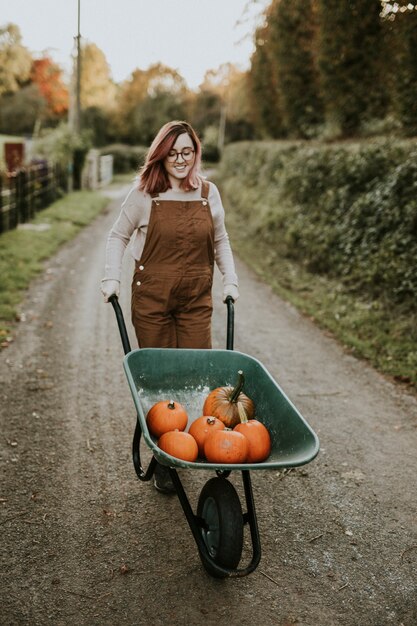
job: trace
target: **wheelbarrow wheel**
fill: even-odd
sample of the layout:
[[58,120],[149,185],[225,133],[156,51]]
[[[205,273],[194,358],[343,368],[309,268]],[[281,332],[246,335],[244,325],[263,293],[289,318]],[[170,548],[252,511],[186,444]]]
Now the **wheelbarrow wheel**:
[[[204,485],[199,498],[197,509],[197,514],[203,521],[202,535],[209,554],[218,565],[230,569],[236,569],[241,558],[243,543],[243,517],[241,505],[237,492],[231,483],[224,478],[215,477],[211,479]],[[216,577],[224,577],[215,570],[202,558],[203,565],[209,574]]]

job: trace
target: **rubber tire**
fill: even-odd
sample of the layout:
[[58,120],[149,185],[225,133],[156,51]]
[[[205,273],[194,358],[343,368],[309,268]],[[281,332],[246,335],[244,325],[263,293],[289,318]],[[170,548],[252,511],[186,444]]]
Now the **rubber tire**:
[[[241,505],[237,492],[231,483],[224,478],[216,477],[209,480],[204,486],[200,494],[197,509],[197,515],[205,521],[209,528],[207,529],[202,528],[202,535],[208,551],[216,564],[229,569],[236,569],[241,558],[243,546],[243,517]],[[218,572],[202,559],[203,566],[210,575],[221,578],[228,576]]]

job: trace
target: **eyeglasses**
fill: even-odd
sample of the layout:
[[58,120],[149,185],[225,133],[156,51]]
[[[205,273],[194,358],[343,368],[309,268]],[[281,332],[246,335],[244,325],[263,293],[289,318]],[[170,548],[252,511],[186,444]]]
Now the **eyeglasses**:
[[166,158],[169,163],[175,163],[178,159],[180,155],[185,162],[187,162],[191,161],[194,155],[194,150],[191,148],[185,148],[179,152],[173,149],[169,152]]

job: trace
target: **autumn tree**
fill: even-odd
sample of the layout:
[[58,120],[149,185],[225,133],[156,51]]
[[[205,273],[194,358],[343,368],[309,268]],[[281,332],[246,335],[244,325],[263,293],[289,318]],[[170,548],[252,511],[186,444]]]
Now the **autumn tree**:
[[27,82],[29,78],[32,62],[32,58],[28,50],[21,43],[22,39],[19,27],[12,23],[10,23],[0,27],[0,96],[4,94],[15,92]]
[[46,56],[33,61],[30,77],[31,82],[37,86],[41,94],[44,98],[46,102],[47,112],[50,117],[61,117],[67,112],[69,103],[69,97],[68,90],[63,81],[62,75],[62,71],[57,64],[52,61],[50,57]]
[[86,42],[81,47],[81,80],[80,91],[81,105],[82,109],[86,109],[90,107],[99,107],[103,109],[108,109],[113,108],[116,91],[116,87],[111,77],[110,67],[102,50],[93,43]]
[[148,144],[162,125],[171,119],[185,117],[185,102],[187,90],[185,81],[177,71],[162,64],[158,63],[150,66],[147,70],[136,69],[132,72],[131,77],[120,86],[120,92],[117,105],[113,113],[113,126],[117,135],[123,140],[133,144]]
[[[99,146],[105,145],[108,141],[113,139],[112,126],[112,119],[113,111],[116,106],[116,96],[118,88],[112,79],[109,65],[103,52],[96,44],[85,41],[81,43],[80,60],[80,93],[81,115],[81,128],[89,130],[94,145]],[[77,60],[74,56],[74,62],[71,83],[70,112],[70,126],[74,126],[76,106]]]

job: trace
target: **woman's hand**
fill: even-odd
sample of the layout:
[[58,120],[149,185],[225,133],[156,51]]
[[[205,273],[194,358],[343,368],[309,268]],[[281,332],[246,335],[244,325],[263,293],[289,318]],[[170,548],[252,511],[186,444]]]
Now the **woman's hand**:
[[237,286],[233,284],[228,284],[230,285],[225,285],[223,289],[223,302],[225,302],[227,297],[230,296],[235,302],[239,297],[239,291]]
[[112,295],[116,295],[118,298],[120,291],[120,283],[118,280],[108,279],[101,282],[101,290],[104,297],[104,301],[107,303]]

